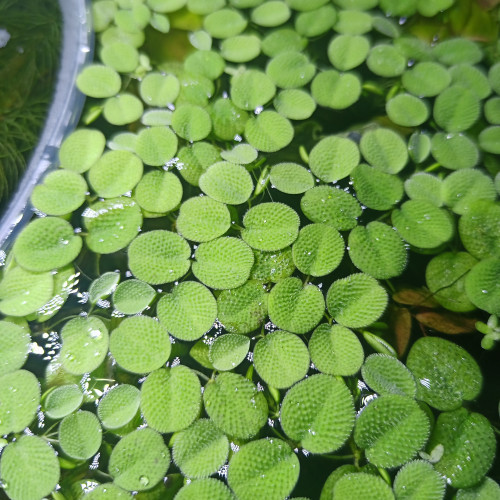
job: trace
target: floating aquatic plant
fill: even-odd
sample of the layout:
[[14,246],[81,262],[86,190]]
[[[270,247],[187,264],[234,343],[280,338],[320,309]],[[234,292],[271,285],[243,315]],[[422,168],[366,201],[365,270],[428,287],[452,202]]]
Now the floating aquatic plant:
[[[97,40],[96,60],[79,74],[76,85],[89,99],[79,128],[65,139],[59,151],[60,168],[48,173],[30,197],[36,214],[7,251],[0,283],[0,429],[3,435],[0,474],[5,495],[14,500],[136,498],[214,499],[359,498],[392,499],[497,498],[500,488],[488,474],[495,458],[495,414],[475,402],[490,382],[471,353],[445,336],[478,330],[470,342],[492,350],[499,339],[500,292],[498,139],[500,74],[493,37],[477,42],[484,32],[453,36],[463,8],[458,1],[397,0],[95,0],[92,9]],[[473,11],[490,30],[480,7]]]

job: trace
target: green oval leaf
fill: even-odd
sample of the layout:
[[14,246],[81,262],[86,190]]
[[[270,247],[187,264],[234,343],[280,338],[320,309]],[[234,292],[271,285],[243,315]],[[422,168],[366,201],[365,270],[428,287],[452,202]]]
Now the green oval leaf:
[[[302,447],[312,453],[330,453],[340,448],[348,438],[353,428],[355,417],[352,397],[344,382],[328,375],[316,374],[303,380],[289,389],[282,402],[280,414],[282,427],[287,436],[296,441],[300,441]],[[296,411],[299,406],[301,411]]]

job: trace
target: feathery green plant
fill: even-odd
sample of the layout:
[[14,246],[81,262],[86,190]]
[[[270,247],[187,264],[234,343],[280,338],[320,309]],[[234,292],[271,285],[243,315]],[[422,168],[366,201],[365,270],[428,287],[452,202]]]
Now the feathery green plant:
[[[97,40],[96,60],[82,71],[76,85],[89,99],[79,128],[66,138],[60,150],[60,168],[46,176],[31,197],[38,214],[19,235],[4,263],[0,283],[0,427],[3,431],[0,477],[4,493],[13,500],[43,499],[70,500],[118,498],[195,500],[265,498],[351,499],[355,497],[387,499],[499,498],[500,486],[488,474],[494,462],[498,414],[477,398],[491,390],[490,376],[479,367],[475,346],[493,349],[499,337],[500,292],[498,102],[500,91],[497,8],[486,9],[461,0],[93,0],[92,9]],[[473,355],[449,336],[476,330],[484,334],[470,336]]]

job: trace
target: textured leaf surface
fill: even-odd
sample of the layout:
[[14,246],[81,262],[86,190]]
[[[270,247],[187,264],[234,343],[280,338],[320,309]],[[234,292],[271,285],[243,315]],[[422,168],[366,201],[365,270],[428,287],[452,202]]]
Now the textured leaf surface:
[[393,45],[385,44],[379,44],[372,47],[366,61],[366,63],[371,72],[378,76],[389,78],[395,77],[401,75],[406,68],[406,59]]
[[300,231],[299,235],[292,247],[292,253],[294,262],[297,268],[306,275],[317,276],[323,276],[328,274],[338,267],[342,259],[344,252],[344,242],[342,237],[337,230],[327,224],[311,224],[303,227]]
[[255,369],[259,375],[266,383],[275,388],[280,389],[287,388],[305,377],[309,369],[310,360],[307,348],[302,340],[296,335],[283,331],[275,331],[268,334],[255,345],[253,361]]
[[101,254],[106,254],[113,253],[126,247],[137,235],[142,225],[143,219],[139,205],[132,199],[124,196],[96,202],[88,207],[82,214],[83,223],[88,232],[85,241],[91,251]]
[[160,321],[173,336],[181,340],[193,341],[199,338],[211,329],[216,318],[217,308],[215,299],[210,291],[205,286],[200,283],[192,281],[185,281],[173,287],[171,293],[164,295],[157,304],[157,314]]
[[340,71],[348,71],[358,66],[363,63],[368,55],[370,47],[370,42],[366,37],[359,35],[340,34],[333,38],[328,46],[328,58],[333,66]]
[[57,387],[47,395],[43,404],[43,409],[45,413],[49,418],[56,419],[62,418],[78,409],[82,403],[83,399],[83,394],[79,386],[75,384],[70,384],[66,385],[62,385]]
[[310,62],[307,56],[299,52],[291,51],[281,53],[269,60],[266,69],[266,73],[271,79],[276,86],[285,89],[297,88],[306,85],[313,77],[316,71],[315,65]]
[[349,255],[354,265],[362,271],[378,279],[388,279],[401,275],[405,268],[407,263],[407,251],[403,241],[395,229],[381,222],[373,221],[364,226],[358,226],[351,231],[348,239]]
[[88,411],[80,411],[64,417],[59,426],[59,443],[63,452],[72,458],[79,460],[85,460],[91,458],[98,450],[101,444],[102,438],[102,430],[99,421],[95,415]]
[[139,132],[135,146],[135,151],[145,164],[155,166],[162,166],[171,160],[174,156],[177,150],[177,136],[173,133],[171,129],[167,127],[154,126],[149,128],[144,129]]
[[358,164],[360,159],[360,154],[356,143],[349,139],[336,136],[331,136],[325,138],[318,142],[310,152],[309,161],[310,168],[315,175],[325,182],[330,182],[339,180],[347,177]]
[[408,463],[398,471],[395,479],[393,488],[397,500],[404,500],[408,499],[419,500],[442,500],[444,496],[446,486],[443,478],[434,468],[431,463],[421,460],[415,460]]
[[124,194],[133,189],[137,184],[141,178],[143,173],[143,163],[138,157],[129,151],[108,151],[91,167],[88,173],[89,184],[98,196],[105,198],[113,198]]
[[277,282],[291,275],[295,268],[292,257],[292,252],[290,247],[287,247],[279,251],[271,252],[263,252],[256,250],[254,252],[255,262],[251,272],[251,279],[261,280],[265,282]]
[[238,205],[246,202],[252,193],[253,189],[253,184],[252,179],[245,167],[229,162],[218,162],[209,167],[199,178],[199,186],[203,192],[218,202],[234,205]]
[[408,153],[406,144],[400,135],[390,129],[383,128],[379,128],[364,133],[361,139],[360,146],[361,153],[367,162],[386,173],[395,174],[402,170],[406,164],[408,159]]
[[212,421],[208,419],[199,419],[188,428],[178,434],[175,439],[173,449],[173,459],[176,464],[187,477],[194,478],[202,478],[210,476],[218,470],[225,462],[227,458],[229,449],[229,443],[228,439],[222,431],[218,429]]
[[415,380],[411,372],[400,361],[393,357],[385,354],[373,354],[367,357],[361,369],[362,376],[366,384],[373,390],[379,394],[383,395],[388,394],[398,394],[412,398],[416,395],[416,385]]
[[476,122],[480,115],[480,101],[473,91],[458,85],[452,85],[442,92],[436,99],[434,104],[433,115],[438,125],[448,132],[460,132],[468,129]]
[[327,70],[317,74],[313,80],[311,86],[311,93],[313,97],[319,105],[337,110],[343,110],[356,103],[361,95],[361,82],[358,76],[350,72],[341,73],[333,70]]
[[272,99],[276,91],[276,87],[272,81],[265,73],[254,69],[250,69],[234,76],[231,81],[231,98],[235,105],[240,108],[246,110],[253,110],[258,107],[262,106]]
[[83,204],[88,189],[87,184],[82,176],[75,172],[64,170],[58,170],[48,174],[43,180],[43,183],[35,186],[31,195],[31,202],[35,208],[49,215],[60,216],[76,210]]
[[268,413],[268,406],[264,396],[251,381],[236,373],[225,372],[218,375],[215,380],[209,381],[205,387],[203,398],[205,409],[208,415],[213,421],[217,427],[231,437],[239,439],[247,439],[256,435],[267,421]]
[[149,428],[142,428],[132,432],[121,439],[114,447],[109,460],[109,473],[113,478],[115,484],[129,491],[140,491],[150,489],[160,481],[165,475],[170,463],[170,453],[160,434]]
[[365,164],[361,164],[355,168],[351,174],[351,178],[358,200],[369,208],[376,210],[389,210],[403,198],[403,183],[399,177],[384,172]]
[[468,210],[459,220],[459,233],[463,244],[467,251],[475,257],[479,259],[484,259],[490,257],[500,257],[500,204],[485,200],[478,200],[471,204]]
[[190,267],[190,262],[191,250],[187,241],[177,234],[166,230],[154,230],[142,234],[133,240],[128,249],[128,258],[130,270],[137,278],[150,284],[158,284],[167,283],[175,281],[187,273]]
[[287,393],[282,403],[280,414],[281,422],[284,432],[292,439],[300,442],[302,447],[313,453],[330,453],[341,447],[349,436],[354,424],[354,409],[352,397],[344,382],[328,375],[317,374],[303,380],[292,387]]
[[324,185],[314,187],[305,193],[300,202],[301,210],[308,219],[316,223],[325,223],[330,225],[340,231],[349,230],[356,226],[358,217],[361,215],[362,211],[361,207],[354,196],[340,189]]
[[280,250],[288,246],[295,241],[298,235],[300,222],[298,214],[290,207],[282,203],[272,202],[258,204],[248,210],[243,219],[243,223],[245,227],[242,231],[241,235],[244,241],[253,248],[258,250],[271,251]]
[[365,450],[366,456],[369,461],[378,467],[396,467],[402,465],[414,457],[419,450],[425,445],[429,436],[430,424],[427,416],[414,400],[398,394],[389,394],[372,400],[364,407],[357,419],[354,431],[354,438],[358,446]]
[[26,370],[18,370],[0,376],[0,433],[4,435],[14,432],[20,432],[31,423],[35,416],[40,402],[40,385],[36,377],[30,372]]
[[179,491],[175,497],[175,500],[198,500],[204,498],[204,499],[219,500],[234,500],[235,498],[231,490],[221,481],[214,478],[206,478],[190,482],[190,483],[183,486]]
[[462,215],[466,213],[472,207],[474,202],[478,200],[489,200],[493,201],[496,197],[496,193],[493,180],[481,171],[474,169],[466,169],[460,171],[454,172],[449,175],[443,180],[442,187],[442,198],[446,205],[452,208],[453,212]]
[[465,277],[469,270],[477,263],[476,259],[466,252],[445,252],[433,258],[427,266],[425,274],[427,286],[433,294],[434,298],[444,307],[452,311],[459,312],[467,312],[475,309],[475,307],[469,299],[465,291]]
[[113,68],[100,64],[92,64],[83,69],[81,73],[77,76],[76,84],[79,90],[84,94],[91,97],[100,98],[110,97],[115,95],[119,92],[121,85],[121,80],[119,74]]
[[141,390],[141,410],[149,426],[162,433],[175,432],[186,428],[195,420],[199,413],[201,402],[201,388],[199,380],[192,370],[182,365],[177,365],[171,368],[156,370],[149,375],[143,384]]
[[419,97],[430,97],[438,95],[446,89],[451,82],[451,76],[446,68],[437,62],[425,61],[418,63],[413,67],[404,73],[402,77],[402,82],[405,88],[411,93]]
[[209,354],[209,359],[215,369],[222,371],[226,371],[234,369],[237,366],[246,358],[250,344],[249,338],[243,335],[237,334],[231,334],[230,333],[217,337],[214,342],[210,345]]
[[3,487],[10,498],[14,500],[28,500],[48,496],[58,483],[60,475],[60,470],[58,460],[54,450],[49,444],[40,437],[23,435],[16,441],[9,444],[3,451],[0,461],[1,476]]
[[289,194],[300,194],[315,186],[314,185],[314,179],[310,172],[300,165],[296,163],[291,163],[290,162],[273,165],[270,172],[270,179],[274,187],[280,191]]
[[31,339],[30,333],[20,326],[8,321],[0,321],[0,351],[2,355],[0,362],[0,376],[20,368],[24,365],[30,349]]
[[479,158],[479,151],[475,142],[465,135],[461,133],[450,133],[438,132],[431,138],[431,151],[434,158],[445,167],[452,170],[470,169],[478,164]]
[[336,483],[333,489],[333,498],[340,500],[348,500],[354,498],[366,498],[370,496],[379,500],[392,500],[395,498],[393,493],[385,481],[380,477],[367,473],[358,472],[354,473],[349,473],[341,477]]
[[217,313],[218,319],[228,332],[237,333],[247,333],[251,332],[259,327],[267,316],[268,295],[261,282],[250,280],[238,288],[222,291],[217,298]]
[[495,453],[496,443],[494,433],[488,420],[481,414],[469,411],[464,408],[460,408],[454,411],[441,413],[438,418],[427,448],[432,449],[439,444],[443,445],[444,451],[441,458],[434,466],[437,471],[446,478],[447,482],[455,488],[465,488],[472,487],[480,481],[491,467]]
[[195,260],[192,267],[193,274],[202,282],[207,286],[214,289],[228,289],[235,288],[243,284],[248,278],[254,262],[254,257],[251,248],[243,241],[237,238],[231,237],[223,237],[200,244],[195,253]]
[[443,182],[439,177],[423,172],[417,172],[409,177],[404,183],[405,191],[409,198],[431,202],[434,205],[438,207],[442,206],[443,202],[443,198],[441,193]]
[[209,135],[212,126],[210,116],[204,108],[191,104],[182,104],[176,108],[172,115],[172,128],[178,136],[191,142],[201,140],[205,138]]
[[317,286],[310,284],[303,285],[299,278],[291,277],[281,281],[274,286],[269,295],[268,304],[269,317],[273,323],[281,329],[295,333],[305,333],[313,329],[319,322],[324,314],[325,304],[322,292]]
[[266,438],[243,445],[237,453],[230,460],[228,472],[228,483],[239,499],[244,500],[256,498],[266,498],[270,500],[276,500],[287,497],[293,489],[298,479],[300,470],[299,460],[289,445],[280,439],[272,439]]
[[409,200],[402,204],[400,209],[395,209],[392,213],[392,221],[397,230],[404,240],[410,244],[420,248],[434,248],[447,241],[453,236],[453,228],[452,221],[447,212],[440,208],[436,207],[429,202],[420,200]]
[[140,402],[140,391],[134,386],[127,384],[119,384],[107,391],[99,402],[97,414],[103,425],[106,429],[117,429],[124,426],[132,420],[137,413]]
[[313,114],[316,109],[316,103],[309,93],[300,89],[287,89],[278,93],[273,102],[276,111],[287,118],[293,120],[305,120]]
[[103,153],[106,141],[105,137],[100,130],[86,128],[84,129],[77,129],[65,138],[59,150],[59,157],[61,168],[74,171],[78,173],[82,173],[88,170],[99,158]]
[[267,110],[258,114],[256,118],[251,118],[246,122],[244,134],[248,143],[258,150],[267,153],[279,151],[287,146],[292,142],[294,134],[294,130],[292,125],[288,119],[273,111]]
[[24,269],[34,272],[43,272],[66,266],[74,260],[80,252],[82,245],[82,238],[75,234],[73,228],[69,222],[57,217],[42,217],[30,222],[17,237],[12,250],[16,260]]
[[107,298],[115,290],[117,285],[120,280],[120,274],[117,272],[108,272],[104,273],[94,280],[92,282],[89,287],[88,294],[89,292],[89,301],[93,304],[97,303],[98,301]]
[[130,315],[139,313],[149,306],[149,305],[156,295],[156,291],[148,284],[140,280],[130,279],[119,284],[113,294],[113,303],[116,309],[122,313]]
[[157,171],[151,171],[144,175],[136,187],[135,194],[135,198],[138,203],[145,211],[162,214],[174,210],[180,203],[182,198],[183,190],[181,182],[173,172]]
[[62,346],[60,354],[60,360],[62,365],[67,372],[78,375],[93,371],[101,364],[108,352],[109,338],[108,331],[102,320],[95,316],[91,316],[87,318],[81,317],[70,319],[64,326],[61,331]]
[[309,349],[312,361],[317,369],[326,374],[338,376],[351,376],[358,372],[364,360],[364,354],[362,345],[356,335],[348,329],[340,325],[321,324],[314,331],[309,341]]
[[231,222],[231,217],[227,206],[215,200],[208,196],[197,196],[189,199],[183,202],[180,208],[176,223],[177,231],[185,238],[191,241],[200,242],[209,241],[223,235],[230,228]]
[[354,328],[358,328],[369,325],[377,320],[383,313],[387,305],[388,298],[386,292],[375,279],[366,274],[358,273],[336,281],[332,284],[327,293],[326,300],[328,311],[337,322],[344,326]]
[[463,400],[471,400],[478,396],[482,385],[482,376],[478,365],[472,356],[461,347],[449,341],[435,337],[425,337],[419,339],[412,347],[408,355],[407,366],[416,378],[417,382],[417,398],[442,411],[452,410],[461,406]]
[[143,316],[135,316],[124,319],[117,328],[112,331],[109,344],[109,349],[118,364],[124,369],[133,373],[141,374],[150,372],[160,367],[168,360],[171,350],[171,345],[167,330],[157,321],[151,317]]
[[500,258],[487,258],[476,264],[468,273],[465,280],[465,289],[468,297],[474,305],[492,314],[500,315]]

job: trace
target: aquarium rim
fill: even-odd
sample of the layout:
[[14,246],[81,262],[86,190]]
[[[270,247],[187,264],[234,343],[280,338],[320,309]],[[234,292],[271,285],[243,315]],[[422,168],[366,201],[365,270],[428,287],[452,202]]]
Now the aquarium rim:
[[91,0],[58,0],[62,16],[62,37],[59,66],[54,92],[41,135],[17,188],[8,205],[5,213],[0,220],[0,248],[5,250],[25,224],[31,219],[33,212],[29,201],[33,189],[45,172],[58,164],[58,151],[64,137],[76,127],[84,105],[85,97],[77,88],[75,84],[77,76],[81,69],[93,59],[94,39],[91,20]]

